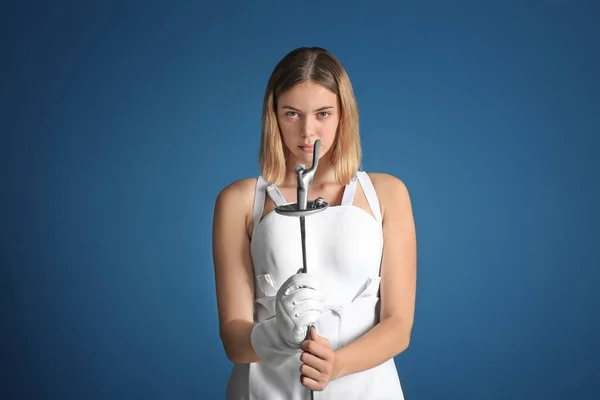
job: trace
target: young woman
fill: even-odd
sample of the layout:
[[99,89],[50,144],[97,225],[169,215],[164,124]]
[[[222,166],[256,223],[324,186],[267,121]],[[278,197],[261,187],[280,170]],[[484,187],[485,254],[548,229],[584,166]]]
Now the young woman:
[[[269,80],[264,101],[262,135],[260,150],[260,176],[232,182],[220,192],[215,203],[213,242],[216,289],[221,337],[225,352],[234,365],[227,390],[227,399],[309,399],[311,389],[317,399],[403,399],[403,392],[393,358],[408,347],[413,323],[416,288],[416,235],[409,193],[402,181],[386,173],[369,173],[360,170],[361,156],[357,105],[347,73],[335,56],[322,48],[299,48],[289,53],[278,63]],[[296,202],[297,178],[293,168],[297,164],[312,165],[315,140],[321,141],[318,167],[308,193],[309,200],[321,197],[330,205],[324,210],[306,217],[307,274],[299,273],[303,265],[299,223],[298,218],[277,214],[275,206]],[[308,339],[306,333],[308,325],[315,325]]]

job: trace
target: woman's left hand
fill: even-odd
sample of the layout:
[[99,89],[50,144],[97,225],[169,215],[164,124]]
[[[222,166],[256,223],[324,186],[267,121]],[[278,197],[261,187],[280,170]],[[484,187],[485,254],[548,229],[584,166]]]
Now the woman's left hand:
[[336,352],[332,349],[328,340],[324,337],[319,336],[314,328],[311,328],[311,338],[303,342],[301,347],[303,351],[300,358],[303,363],[300,368],[302,385],[308,388],[317,391],[323,391],[330,381],[336,379],[338,371],[338,367],[336,361]]

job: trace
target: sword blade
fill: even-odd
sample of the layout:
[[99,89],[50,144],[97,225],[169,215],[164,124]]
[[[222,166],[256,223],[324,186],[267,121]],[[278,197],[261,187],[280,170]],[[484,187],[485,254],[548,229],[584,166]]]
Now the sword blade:
[[302,271],[303,273],[307,273],[306,247],[306,236],[305,223],[305,219],[304,215],[299,217],[300,221],[301,241],[302,248],[303,266]]

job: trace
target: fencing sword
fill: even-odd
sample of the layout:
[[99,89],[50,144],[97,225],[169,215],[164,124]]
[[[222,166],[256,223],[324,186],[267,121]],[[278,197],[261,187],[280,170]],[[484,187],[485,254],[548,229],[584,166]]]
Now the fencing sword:
[[[299,217],[301,238],[301,245],[303,261],[301,273],[307,273],[306,238],[305,217],[315,214],[324,210],[328,207],[328,203],[324,199],[320,197],[314,200],[308,200],[308,190],[313,180],[315,172],[318,166],[319,154],[320,153],[321,141],[317,140],[314,145],[312,166],[307,169],[304,164],[295,164],[295,171],[297,178],[297,201],[294,203],[290,203],[276,207],[275,210],[280,215],[295,217]],[[314,325],[310,324],[307,329],[306,338],[310,338],[310,332]],[[311,389],[311,399],[314,399],[314,393]]]

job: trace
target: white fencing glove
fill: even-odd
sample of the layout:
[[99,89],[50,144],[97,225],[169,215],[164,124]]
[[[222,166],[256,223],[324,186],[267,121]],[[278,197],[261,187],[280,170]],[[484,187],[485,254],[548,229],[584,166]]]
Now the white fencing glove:
[[301,343],[306,339],[308,326],[318,321],[322,314],[323,310],[323,296],[319,289],[318,281],[314,276],[302,273],[294,274],[284,282],[278,291],[275,305],[278,330],[283,339],[292,347],[300,348]]
[[318,280],[312,274],[298,273],[293,275],[284,282],[277,292],[275,302],[275,316],[255,325],[251,334],[251,341],[254,349],[261,361],[274,362],[282,362],[284,358],[299,352],[300,346],[306,337],[308,326],[317,322],[320,318],[324,309],[323,296],[319,288]]

